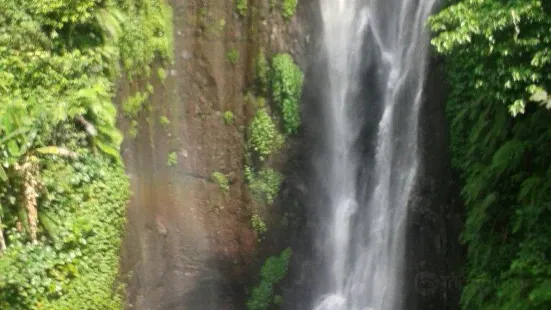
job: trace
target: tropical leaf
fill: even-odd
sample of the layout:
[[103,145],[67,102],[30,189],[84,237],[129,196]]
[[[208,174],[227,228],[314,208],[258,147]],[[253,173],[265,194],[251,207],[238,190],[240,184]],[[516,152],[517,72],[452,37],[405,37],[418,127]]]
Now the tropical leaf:
[[119,10],[112,8],[107,9],[101,9],[97,11],[95,16],[99,24],[107,35],[110,40],[117,40],[120,35],[121,35],[122,31],[122,25],[124,21],[124,16]]
[[118,162],[122,162],[121,156],[118,150],[111,146],[102,142],[97,139],[95,139],[95,144],[102,152]]
[[525,152],[526,146],[522,141],[515,139],[508,141],[499,148],[495,153],[492,159],[492,167],[501,171],[508,169],[515,169],[520,162]]
[[0,139],[0,145],[1,145],[14,138],[20,135],[22,135],[26,133],[30,130],[30,128],[22,127],[24,128],[20,128],[6,135],[4,138]]
[[544,101],[548,99],[548,94],[547,92],[543,90],[539,90],[530,97],[530,99],[531,101],[540,102]]

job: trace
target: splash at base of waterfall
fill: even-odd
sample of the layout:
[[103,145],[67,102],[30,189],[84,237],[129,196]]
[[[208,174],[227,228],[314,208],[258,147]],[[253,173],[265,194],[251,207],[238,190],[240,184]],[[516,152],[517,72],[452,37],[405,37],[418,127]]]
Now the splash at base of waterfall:
[[377,310],[369,307],[363,309],[357,308],[347,308],[347,303],[345,298],[340,295],[332,294],[330,295],[323,296],[314,309],[315,310]]

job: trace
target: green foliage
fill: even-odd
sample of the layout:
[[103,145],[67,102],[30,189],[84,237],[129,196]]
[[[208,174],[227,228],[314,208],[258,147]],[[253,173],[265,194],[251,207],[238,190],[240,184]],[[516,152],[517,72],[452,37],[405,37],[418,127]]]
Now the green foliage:
[[298,0],[282,0],[282,15],[287,19],[289,19],[295,14],[298,3]]
[[120,43],[121,59],[125,70],[130,78],[137,76],[150,76],[152,67],[155,58],[162,60],[165,64],[172,61],[173,57],[173,45],[172,12],[171,7],[162,0],[148,0],[136,1],[118,0],[121,4],[122,9],[127,12],[128,16],[122,25],[122,31]]
[[212,181],[218,185],[219,189],[223,192],[228,192],[229,190],[229,181],[227,176],[220,172],[216,171],[212,173],[211,177]]
[[[111,100],[114,96],[115,84],[121,72],[121,62],[128,77],[147,73],[153,59],[158,56],[166,62],[170,59],[171,20],[169,7],[158,0],[145,0],[140,2],[83,0],[75,1],[34,1],[0,0],[0,125],[0,268],[0,309],[26,310],[35,309],[122,309],[122,293],[117,290],[118,256],[124,218],[124,210],[129,195],[128,184],[120,159],[119,146],[123,138],[116,126],[116,109]],[[124,110],[136,115],[138,103]]]
[[244,17],[247,15],[248,9],[248,0],[236,0],[236,8],[238,13],[243,17]]
[[150,95],[146,92],[136,92],[135,94],[129,97],[123,102],[122,107],[123,111],[127,117],[134,119],[137,118],[138,114],[142,109],[144,105],[149,96]]
[[239,53],[237,49],[235,48],[231,48],[227,53],[226,55],[229,61],[232,65],[234,65],[238,62],[239,58]]
[[252,215],[251,220],[251,224],[253,228],[253,229],[257,234],[257,235],[261,236],[265,233],[267,232],[267,227],[264,221],[261,216],[256,213]]
[[165,116],[161,116],[160,118],[159,116],[159,121],[162,126],[166,129],[168,128],[170,124],[170,120]]
[[265,95],[268,93],[268,89],[270,76],[270,67],[263,50],[261,50],[257,56],[255,63],[256,80],[260,94]]
[[261,269],[260,280],[260,284],[254,288],[253,288],[251,296],[247,302],[247,310],[268,310],[273,303],[281,303],[281,297],[278,295],[274,296],[274,287],[286,277],[290,260],[292,253],[291,249],[287,248],[281,253],[279,257],[272,257],[268,258]]
[[166,70],[163,68],[158,68],[157,71],[158,78],[162,81],[164,81],[166,79],[167,75]]
[[[124,209],[129,196],[128,181],[121,166],[83,151],[77,161],[69,164],[63,159],[49,159],[43,161],[42,180],[45,190],[41,205],[42,241],[35,245],[28,242],[28,236],[14,229],[7,231],[9,246],[0,258],[0,308],[17,310],[42,308],[47,309],[121,309],[123,298],[112,290],[117,281],[118,273],[118,255],[124,220]],[[8,226],[15,219],[8,213],[6,219]]]
[[275,102],[280,109],[283,117],[283,121],[284,129],[286,134],[293,134],[298,132],[298,129],[301,123],[300,116],[300,103],[303,79],[303,74],[298,66],[294,62],[291,56],[287,54],[278,54],[273,58],[272,85],[273,97]]
[[139,132],[139,124],[136,120],[132,120],[130,123],[130,128],[129,126],[128,134],[130,138],[136,138]]
[[219,27],[218,31],[223,31],[226,25],[226,20],[224,18],[220,18],[222,19],[219,19],[218,24],[218,29]]
[[551,237],[551,160],[548,154],[551,154],[551,136],[549,98],[546,90],[551,84],[551,57],[549,51],[551,40],[551,16],[549,3],[537,0],[519,1],[485,1],[463,0],[448,7],[431,19],[431,27],[436,33],[433,43],[446,57],[451,92],[448,104],[448,115],[451,125],[451,144],[454,167],[460,171],[463,184],[462,194],[467,207],[467,217],[462,239],[468,246],[468,281],[462,296],[462,309],[479,309],[483,310],[510,309],[542,310],[551,308],[551,289],[549,285],[551,276],[551,245],[548,241]]
[[223,114],[223,118],[226,125],[232,125],[234,123],[235,119],[235,118],[234,114],[230,111],[225,111]]
[[263,108],[258,110],[250,126],[250,130],[249,145],[258,156],[261,161],[265,160],[270,155],[279,150],[283,146],[284,140],[283,136],[278,131],[273,121],[265,108]]
[[178,162],[178,158],[176,152],[170,152],[168,155],[167,162],[167,166],[170,167],[175,166]]
[[269,168],[260,170],[260,172],[256,173],[248,166],[245,169],[245,174],[247,181],[249,184],[249,188],[253,196],[258,202],[262,202],[268,204],[272,204],[279,191],[280,186],[282,181],[282,175],[278,172],[274,170]]

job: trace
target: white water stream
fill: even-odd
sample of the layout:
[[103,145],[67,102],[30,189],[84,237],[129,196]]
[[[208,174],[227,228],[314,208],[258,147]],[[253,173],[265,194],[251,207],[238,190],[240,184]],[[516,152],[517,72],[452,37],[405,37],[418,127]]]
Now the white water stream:
[[[405,229],[408,203],[418,170],[418,114],[422,102],[428,56],[429,36],[425,23],[437,0],[320,0],[323,23],[323,45],[326,58],[329,86],[326,91],[325,120],[329,153],[325,155],[329,165],[318,169],[318,176],[326,180],[330,211],[329,222],[320,236],[326,255],[328,274],[325,285],[327,291],[320,293],[313,306],[314,310],[402,310],[404,282]],[[358,172],[363,160],[353,146],[362,138],[360,133],[365,117],[359,114],[356,103],[362,84],[361,70],[367,63],[376,67],[376,86],[380,95],[377,100],[371,100],[368,95],[361,104],[379,104],[380,116],[374,145],[376,149],[371,167],[369,195],[359,195]]]

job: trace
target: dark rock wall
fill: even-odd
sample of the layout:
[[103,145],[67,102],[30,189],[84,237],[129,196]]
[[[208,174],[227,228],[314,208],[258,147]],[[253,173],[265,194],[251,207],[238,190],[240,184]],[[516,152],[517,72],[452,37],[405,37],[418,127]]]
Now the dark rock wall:
[[448,310],[459,309],[459,300],[463,283],[462,267],[464,262],[464,249],[458,241],[463,225],[463,210],[455,184],[457,179],[451,168],[449,149],[449,133],[445,110],[446,100],[446,89],[444,67],[438,58],[432,58],[426,84],[425,99],[420,112],[419,131],[421,158],[421,165],[418,180],[410,204],[410,208],[406,259],[408,270],[405,290],[407,310]]

